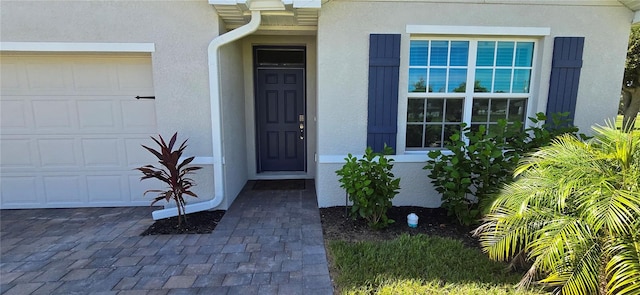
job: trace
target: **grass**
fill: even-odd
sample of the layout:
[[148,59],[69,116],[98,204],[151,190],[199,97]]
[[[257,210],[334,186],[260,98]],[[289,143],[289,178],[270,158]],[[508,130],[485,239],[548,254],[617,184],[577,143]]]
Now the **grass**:
[[537,290],[517,290],[513,287],[520,279],[522,274],[507,271],[507,265],[490,260],[477,249],[466,247],[459,241],[451,239],[421,235],[413,236],[404,235],[394,240],[381,242],[364,242],[352,243],[341,241],[329,241],[329,250],[333,269],[336,270],[335,284],[342,294],[528,294],[545,294]]
[[[623,116],[622,115],[618,115],[616,118],[616,128],[620,129],[622,125]],[[636,118],[635,122],[634,129],[640,129],[640,113]]]

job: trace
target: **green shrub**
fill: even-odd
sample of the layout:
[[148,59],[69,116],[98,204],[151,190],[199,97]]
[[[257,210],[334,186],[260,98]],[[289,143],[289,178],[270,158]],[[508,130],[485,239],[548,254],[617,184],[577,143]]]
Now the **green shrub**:
[[367,148],[362,159],[358,159],[350,154],[344,159],[347,161],[341,169],[335,172],[340,178],[341,187],[345,189],[350,199],[353,203],[351,210],[351,216],[354,217],[360,216],[368,221],[368,225],[373,228],[383,228],[395,221],[386,217],[386,212],[392,205],[391,200],[398,194],[400,179],[394,179],[394,175],[391,171],[393,164],[393,159],[389,159],[385,156],[393,153],[393,149],[385,145],[383,153],[374,153],[370,147]]
[[517,180],[503,188],[477,231],[483,249],[492,259],[504,261],[524,256],[531,263],[530,268],[521,281],[522,286],[539,279],[543,285],[555,288],[554,293],[561,294],[640,294],[640,133],[626,133],[611,127],[595,127],[595,138],[585,141],[570,135],[562,135],[520,162],[520,166],[516,170]]
[[554,114],[549,123],[541,123],[548,119],[543,113],[538,113],[535,118],[529,118],[533,124],[523,132],[523,124],[519,122],[509,123],[505,120],[501,120],[488,131],[483,125],[474,131],[462,123],[461,132],[454,133],[446,144],[444,150],[433,150],[428,153],[429,159],[424,169],[430,170],[429,177],[435,188],[442,196],[442,207],[446,209],[450,215],[455,216],[461,224],[469,225],[477,222],[485,208],[493,201],[493,197],[505,183],[511,182],[514,169],[522,156],[541,146],[547,145],[558,135],[567,133],[574,134],[579,130],[568,124],[566,118],[569,113]]

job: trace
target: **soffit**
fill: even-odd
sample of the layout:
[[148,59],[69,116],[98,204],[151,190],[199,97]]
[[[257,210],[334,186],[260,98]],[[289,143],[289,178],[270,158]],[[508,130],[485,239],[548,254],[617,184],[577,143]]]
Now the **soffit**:
[[[262,19],[260,28],[258,33],[265,33],[276,34],[279,32],[288,32],[295,31],[304,34],[314,34],[317,30],[318,16],[321,0],[282,0],[284,10],[262,10]],[[235,29],[249,22],[251,18],[251,11],[250,7],[251,3],[246,0],[209,0],[225,24],[226,29]]]

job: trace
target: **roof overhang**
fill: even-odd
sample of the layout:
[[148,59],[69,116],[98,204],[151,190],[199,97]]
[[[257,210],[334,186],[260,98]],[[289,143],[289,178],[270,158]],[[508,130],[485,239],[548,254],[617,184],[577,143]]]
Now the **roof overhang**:
[[321,6],[321,0],[209,0],[209,4],[213,5],[217,12],[224,22],[227,29],[231,30],[239,27],[249,22],[251,15],[251,11],[261,10],[262,22],[258,33],[264,33],[275,34],[294,31],[298,34],[313,34],[317,33],[318,12]]
[[637,24],[635,23],[640,23],[640,0],[617,0],[622,4],[630,9],[635,12],[634,17],[632,23]]

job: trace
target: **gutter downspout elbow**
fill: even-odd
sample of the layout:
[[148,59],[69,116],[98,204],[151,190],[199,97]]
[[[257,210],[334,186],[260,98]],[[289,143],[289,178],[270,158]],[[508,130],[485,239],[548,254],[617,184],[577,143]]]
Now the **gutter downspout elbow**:
[[[214,184],[214,199],[207,201],[185,205],[185,214],[213,209],[221,204],[224,198],[224,167],[223,139],[221,103],[220,94],[220,85],[219,52],[221,46],[233,42],[254,32],[259,28],[261,21],[261,12],[254,9],[251,13],[251,18],[250,22],[242,26],[215,38],[209,44],[208,49],[209,71],[210,98],[212,141]],[[166,208],[159,210],[153,211],[152,216],[154,220],[177,216],[178,213],[176,208]]]

